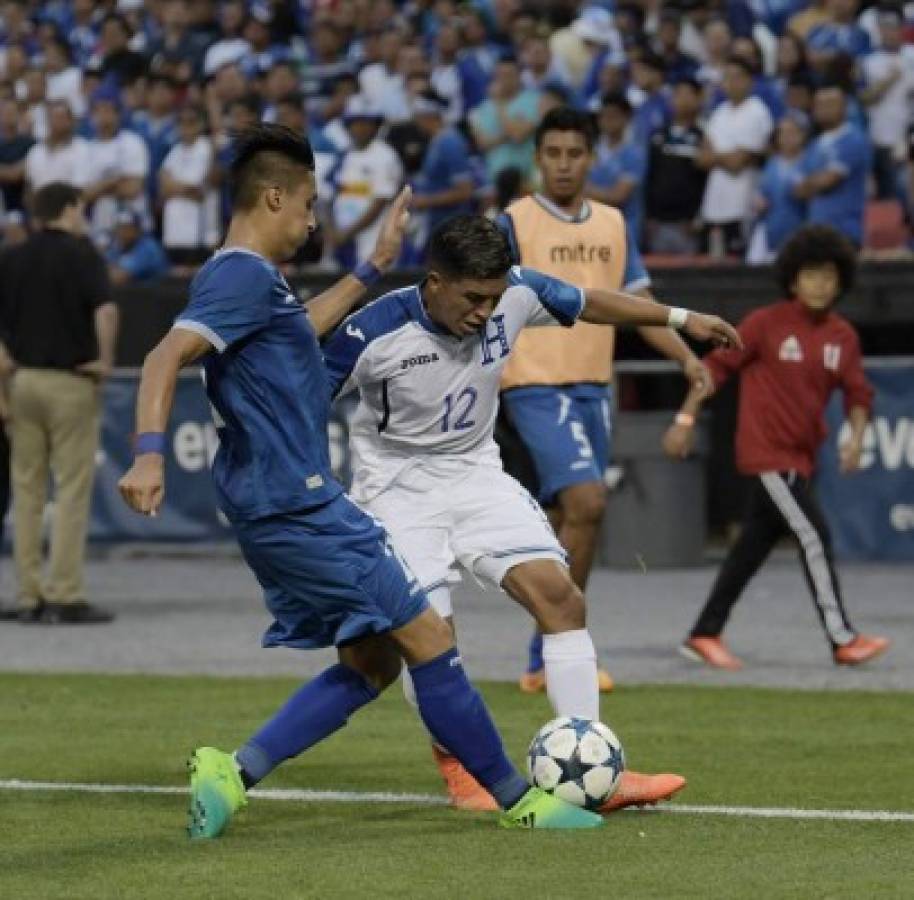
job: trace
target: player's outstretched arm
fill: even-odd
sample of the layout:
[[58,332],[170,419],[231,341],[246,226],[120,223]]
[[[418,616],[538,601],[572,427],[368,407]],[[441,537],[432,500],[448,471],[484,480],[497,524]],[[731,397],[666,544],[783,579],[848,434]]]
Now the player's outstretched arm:
[[674,420],[665,433],[662,439],[662,447],[668,456],[675,459],[685,459],[691,452],[694,446],[695,436],[694,426],[699,412],[704,401],[713,394],[714,388],[712,380],[710,388],[705,386],[692,386]]
[[736,329],[719,317],[702,314],[680,308],[666,306],[625,292],[590,289],[584,292],[585,301],[580,319],[595,324],[645,326],[664,325],[681,329],[695,339],[703,341],[710,341],[720,346],[742,348],[742,342]]
[[138,393],[136,417],[136,432],[138,436],[137,455],[129,471],[120,479],[118,486],[124,500],[133,510],[146,515],[155,515],[164,498],[164,434],[171,411],[178,374],[181,367],[197,359],[214,348],[207,340],[195,332],[177,328],[171,330],[147,356],[144,364]]
[[408,186],[403,188],[392,204],[384,220],[373,252],[368,263],[360,265],[354,273],[346,276],[306,304],[306,310],[316,334],[321,337],[329,332],[350,313],[370,285],[395,263],[399,256],[405,232],[409,219],[409,207],[412,189]]

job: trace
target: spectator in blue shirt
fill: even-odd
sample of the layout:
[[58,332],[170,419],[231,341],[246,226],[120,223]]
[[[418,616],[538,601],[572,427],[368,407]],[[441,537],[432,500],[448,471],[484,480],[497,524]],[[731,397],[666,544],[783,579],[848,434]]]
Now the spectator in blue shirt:
[[153,280],[167,274],[170,268],[170,264],[163,248],[154,236],[142,231],[140,217],[132,211],[124,210],[117,215],[112,243],[106,253],[111,283],[117,285]]
[[857,24],[858,0],[827,0],[826,7],[832,20],[814,26],[809,32],[806,38],[806,45],[810,62],[813,68],[820,73],[824,72],[829,62],[838,54],[846,54],[858,60],[871,51],[871,40],[866,31]]
[[654,133],[666,128],[670,121],[672,112],[669,98],[665,89],[666,69],[663,59],[651,50],[645,47],[633,57],[631,74],[633,83],[644,95],[643,101],[636,107],[632,123],[633,139],[645,147]]
[[802,163],[803,178],[794,189],[795,196],[808,202],[808,222],[829,224],[841,231],[859,248],[862,244],[866,182],[871,163],[871,145],[866,133],[847,121],[847,100],[844,90],[839,86],[825,85],[816,90],[813,105],[813,116],[820,133],[807,150]]
[[806,202],[795,195],[794,189],[803,179],[803,157],[810,126],[809,119],[795,110],[779,120],[775,134],[775,153],[768,159],[758,184],[757,209],[760,214],[760,221],[750,246],[748,262],[757,264],[770,263],[793,233],[804,224],[806,217]]
[[489,99],[473,110],[469,117],[470,125],[477,146],[484,155],[488,177],[493,181],[500,170],[512,166],[517,167],[528,177],[532,174],[534,163],[534,133],[540,118],[540,95],[536,90],[523,90],[518,60],[506,54],[497,64],[489,89]]
[[415,181],[415,191],[411,206],[414,211],[426,213],[427,234],[431,234],[443,221],[456,215],[473,212],[473,196],[475,188],[475,179],[470,163],[470,148],[462,134],[443,120],[448,102],[429,89],[413,102],[414,121],[430,139]]
[[680,47],[682,35],[682,14],[676,7],[665,7],[661,10],[655,42],[655,49],[664,62],[667,83],[675,84],[681,81],[695,79],[701,64],[696,58],[682,51]]
[[484,20],[480,12],[472,8],[468,8],[462,18],[462,29],[463,49],[458,56],[457,65],[460,78],[464,109],[468,112],[486,100],[489,86],[499,55],[498,49],[489,42]]
[[155,74],[149,78],[146,99],[146,108],[133,113],[129,118],[128,127],[138,133],[146,142],[149,152],[150,162],[147,188],[154,200],[157,194],[157,177],[158,171],[168,153],[177,142],[179,137],[175,112],[177,107],[175,83],[168,75]]
[[600,137],[596,147],[597,162],[591,172],[587,192],[593,199],[621,209],[629,231],[637,240],[640,236],[643,222],[644,206],[644,192],[643,185],[647,164],[647,155],[645,145],[633,136],[630,126],[632,119],[632,107],[623,94],[609,94],[604,97],[599,119]]

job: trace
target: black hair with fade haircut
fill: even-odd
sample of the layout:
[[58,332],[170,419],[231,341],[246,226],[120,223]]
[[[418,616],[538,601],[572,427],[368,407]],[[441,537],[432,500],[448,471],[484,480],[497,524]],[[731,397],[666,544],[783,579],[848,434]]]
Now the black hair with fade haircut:
[[596,137],[594,122],[590,114],[573,108],[569,106],[560,106],[549,111],[542,119],[537,127],[535,134],[535,145],[538,150],[541,146],[546,133],[553,131],[573,131],[579,133],[583,136],[588,150],[592,150],[595,143]]
[[469,279],[487,280],[502,277],[507,273],[513,262],[507,239],[492,221],[481,215],[459,215],[445,221],[431,235],[426,253],[428,266],[447,278],[456,280]]
[[788,240],[778,254],[775,265],[779,283],[786,296],[793,296],[795,280],[803,269],[820,267],[832,263],[837,267],[839,279],[839,292],[837,300],[853,286],[856,273],[857,261],[855,248],[847,238],[832,226],[815,224],[799,228]]
[[81,191],[70,184],[62,182],[51,182],[38,190],[35,194],[32,201],[32,214],[35,220],[41,223],[48,223],[57,220],[67,208],[79,204],[81,197]]
[[233,206],[238,209],[246,210],[254,208],[261,191],[275,184],[288,190],[301,179],[302,169],[313,174],[315,166],[314,155],[310,143],[306,138],[283,126],[272,124],[260,124],[238,134],[233,158],[230,169],[230,190]]

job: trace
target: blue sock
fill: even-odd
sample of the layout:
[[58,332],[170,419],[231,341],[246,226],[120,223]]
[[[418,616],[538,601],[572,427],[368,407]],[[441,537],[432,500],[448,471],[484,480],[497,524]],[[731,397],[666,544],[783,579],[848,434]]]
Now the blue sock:
[[480,696],[467,679],[458,650],[453,648],[433,660],[410,668],[420,713],[426,726],[437,742],[455,756],[462,764],[494,797],[503,809],[511,808],[531,787],[506,757],[499,735]]
[[543,650],[543,640],[542,633],[537,630],[534,634],[530,641],[528,652],[529,654],[527,672],[536,672],[544,669]]
[[342,664],[336,664],[300,688],[270,720],[234,754],[247,788],[260,781],[284,760],[296,756],[345,725],[350,715],[377,697],[378,693],[360,673]]

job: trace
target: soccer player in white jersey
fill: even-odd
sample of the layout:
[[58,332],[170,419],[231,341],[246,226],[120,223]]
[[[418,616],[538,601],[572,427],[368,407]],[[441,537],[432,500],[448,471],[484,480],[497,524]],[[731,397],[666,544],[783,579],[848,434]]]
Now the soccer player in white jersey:
[[[598,324],[678,325],[695,338],[738,346],[737,332],[719,318],[671,308],[620,292],[581,289],[531,269],[512,266],[508,242],[495,225],[480,216],[458,216],[444,223],[431,237],[428,250],[429,270],[423,283],[387,294],[348,318],[325,344],[324,353],[335,396],[357,387],[361,399],[352,423],[353,498],[385,524],[438,613],[452,617],[449,585],[455,563],[481,580],[502,589],[531,613],[543,633],[548,694],[557,715],[599,719],[596,653],[585,623],[585,599],[569,575],[565,555],[539,505],[520,484],[504,472],[493,436],[501,371],[520,332],[529,325],[572,325],[578,318]],[[628,771],[621,786],[601,811],[668,798],[686,783],[677,775],[647,776]],[[494,802],[441,746],[434,751],[454,806],[490,810]],[[407,672],[403,677],[408,699],[413,692]]]

